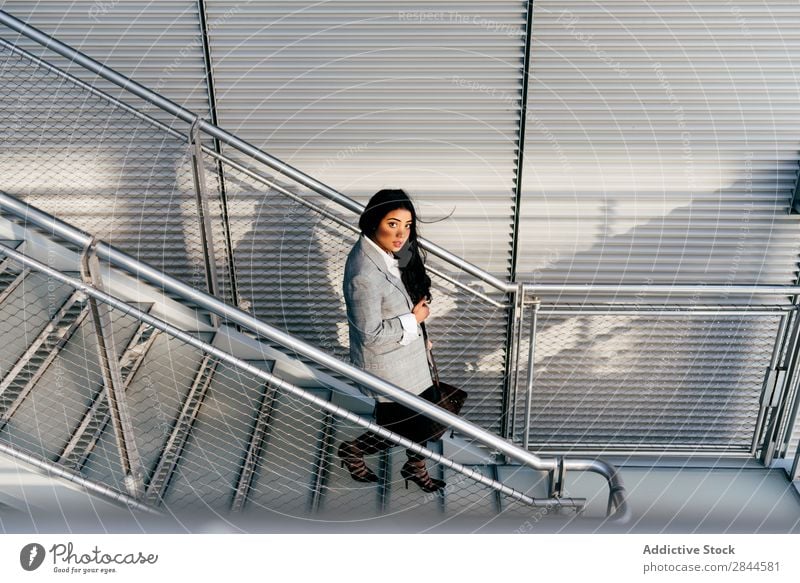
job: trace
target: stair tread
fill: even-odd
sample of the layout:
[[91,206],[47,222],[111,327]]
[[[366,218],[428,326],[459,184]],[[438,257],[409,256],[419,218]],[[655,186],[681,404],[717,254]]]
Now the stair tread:
[[226,363],[219,363],[210,384],[208,392],[200,408],[172,482],[164,495],[167,506],[175,507],[202,500],[203,504],[220,511],[225,511],[230,507],[237,480],[263,390],[264,381],[249,374],[232,370]]
[[[306,513],[311,498],[318,444],[323,427],[324,414],[318,406],[279,391],[267,437],[264,453],[257,467],[251,492],[248,498],[248,509],[265,510],[293,516],[301,516]],[[329,400],[331,391],[306,388],[319,397]]]
[[[332,441],[331,462],[330,471],[323,492],[322,504],[317,515],[329,519],[352,520],[364,519],[379,516],[378,499],[378,486],[374,483],[360,483],[352,479],[346,468],[342,468],[336,453],[340,444],[353,439],[364,432],[363,428],[343,419],[335,419],[334,424],[334,437]],[[379,465],[379,455],[365,456],[365,463],[377,473]]]

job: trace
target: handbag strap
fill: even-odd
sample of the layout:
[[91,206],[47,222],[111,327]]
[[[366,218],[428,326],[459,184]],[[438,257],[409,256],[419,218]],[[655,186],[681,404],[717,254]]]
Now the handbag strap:
[[431,371],[433,383],[437,386],[439,386],[440,382],[438,370],[433,356],[432,349],[429,348],[429,341],[427,331],[424,322],[420,322],[420,326],[422,330],[429,367]]

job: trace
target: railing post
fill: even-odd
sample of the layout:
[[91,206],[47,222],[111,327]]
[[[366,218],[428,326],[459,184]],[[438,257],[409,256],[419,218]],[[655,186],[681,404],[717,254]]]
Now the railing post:
[[[762,448],[760,460],[765,466],[771,465],[776,455],[780,453],[788,416],[792,414],[789,410],[794,396],[791,391],[796,391],[798,376],[797,366],[800,359],[800,313],[796,308],[789,338],[789,344],[786,350],[784,364],[778,369],[784,372],[780,383],[776,383],[772,397],[767,405],[773,410],[761,444]],[[798,306],[798,297],[794,297],[794,304]]]
[[534,297],[532,301],[533,310],[531,317],[531,323],[529,341],[529,348],[527,374],[525,410],[525,421],[523,439],[523,449],[529,450],[529,438],[531,426],[531,412],[533,392],[534,366],[537,319],[539,309],[541,304],[539,298]]
[[505,438],[513,440],[516,428],[516,405],[518,394],[519,370],[522,323],[523,319],[524,291],[524,285],[520,283],[512,294],[513,299],[509,315],[508,340],[506,363],[504,394],[504,403],[503,407],[504,415],[502,434]]
[[[112,320],[109,306],[99,302],[91,295],[87,295],[98,349],[98,357],[107,399],[120,457],[125,487],[130,495],[138,500],[144,497],[144,469],[134,439],[133,424],[127,404],[119,363],[119,359],[113,339]],[[99,261],[96,254],[97,242],[93,237],[86,246],[81,256],[81,273],[83,281],[102,292],[103,287]]]
[[208,292],[213,296],[219,297],[218,288],[215,251],[214,247],[206,180],[203,162],[203,155],[199,127],[199,117],[192,124],[190,130],[190,147],[193,179],[196,198],[200,235],[203,249],[205,275]]
[[789,322],[793,322],[791,329],[797,328],[797,314],[781,315],[781,317],[769,365],[766,369],[759,404],[759,410],[751,443],[750,454],[754,456],[763,443],[765,423],[769,412],[775,410],[786,379],[786,370],[780,361],[782,350],[786,345],[791,334]]

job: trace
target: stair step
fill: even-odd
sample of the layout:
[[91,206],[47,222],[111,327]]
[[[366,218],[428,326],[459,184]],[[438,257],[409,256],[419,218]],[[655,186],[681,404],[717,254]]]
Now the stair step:
[[235,369],[224,363],[219,363],[214,374],[187,441],[183,454],[164,496],[164,502],[172,510],[201,506],[219,512],[227,512],[231,504],[244,452],[247,447],[254,422],[254,414],[258,407],[264,388],[263,380]]
[[[0,434],[10,442],[53,461],[59,458],[65,444],[70,438],[102,383],[102,379],[96,352],[96,340],[87,320],[72,335],[52,362],[43,372],[36,384],[18,408]],[[132,331],[128,327],[131,319],[126,316],[116,319],[114,336],[118,345],[124,345]],[[39,372],[38,368],[22,372],[20,376],[24,377]]]
[[30,273],[0,306],[0,337],[4,340],[0,345],[0,378],[4,377],[12,369],[27,350],[32,340],[38,336],[50,320],[52,310],[57,310],[74,290],[65,285],[57,284],[48,286],[47,278],[37,273]]
[[[340,444],[344,441],[350,441],[365,432],[362,427],[340,418],[334,418],[333,427],[334,431],[330,458],[331,462],[327,479],[322,491],[322,500],[317,517],[333,520],[358,520],[377,517],[380,513],[378,502],[379,489],[376,483],[360,483],[352,479],[348,471],[340,466],[340,461],[336,453]],[[379,466],[379,455],[365,456],[365,463],[377,474]],[[372,421],[372,416],[364,418]]]
[[[319,407],[283,392],[278,392],[261,460],[257,466],[251,491],[248,497],[247,511],[276,513],[286,516],[305,516],[308,512],[312,496],[315,474],[315,463],[325,415]],[[308,391],[325,400],[330,399],[330,390],[306,388]]]
[[[162,333],[155,341],[153,347],[137,372],[126,393],[128,404],[134,424],[134,434],[138,451],[146,471],[152,472],[195,375],[203,355],[198,349]],[[122,488],[122,474],[112,426],[109,422],[82,470],[88,478]],[[201,335],[207,341],[209,335]]]

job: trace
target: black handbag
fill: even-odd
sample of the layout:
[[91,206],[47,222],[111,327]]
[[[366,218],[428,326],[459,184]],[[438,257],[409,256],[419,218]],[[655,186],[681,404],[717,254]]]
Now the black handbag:
[[[429,365],[434,386],[438,393],[434,402],[442,408],[455,415],[459,415],[468,396],[467,392],[460,388],[440,380],[435,361],[433,357],[432,350],[428,348],[428,337],[424,324],[421,324]],[[436,421],[431,420],[431,431],[429,440],[434,441],[441,439],[447,429],[447,427]]]

